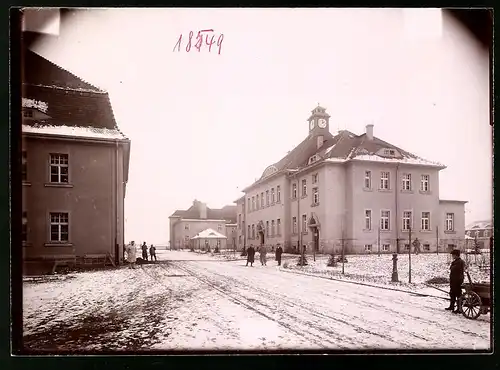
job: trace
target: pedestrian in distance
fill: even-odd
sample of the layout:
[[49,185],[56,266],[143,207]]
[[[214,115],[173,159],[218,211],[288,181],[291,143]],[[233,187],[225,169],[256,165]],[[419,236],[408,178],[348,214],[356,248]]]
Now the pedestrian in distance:
[[[454,248],[451,253],[453,260],[450,266],[450,305],[445,309],[451,311],[454,313],[460,313],[460,310],[458,308],[458,300],[461,295],[462,291],[462,286],[464,279],[465,262],[460,258],[460,250]],[[455,310],[455,303],[457,303],[457,307]]]
[[250,266],[253,267],[255,253],[255,249],[254,249],[253,245],[250,245],[247,250],[246,252],[247,254],[247,259],[246,265],[247,267],[250,262]]
[[277,263],[278,261],[278,266],[281,266],[281,259],[283,251],[283,250],[280,244],[278,242],[277,247],[275,252],[276,258]]
[[261,245],[259,249],[260,259],[262,266],[266,266],[267,264],[267,259],[266,255],[267,253],[267,249],[265,245]]
[[153,261],[153,257],[156,262],[157,260],[156,253],[156,249],[153,245],[152,243],[149,249],[150,257],[151,261]]
[[143,242],[142,247],[141,245],[142,251],[142,256],[143,260],[147,261],[148,259],[148,249],[146,243],[147,242]]
[[127,245],[126,249],[127,257],[127,261],[129,264],[129,268],[135,268],[136,260],[136,246],[134,241],[132,241]]

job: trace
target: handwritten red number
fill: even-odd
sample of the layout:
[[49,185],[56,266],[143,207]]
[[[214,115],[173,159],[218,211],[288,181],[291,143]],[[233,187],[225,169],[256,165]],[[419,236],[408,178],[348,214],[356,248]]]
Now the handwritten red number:
[[199,53],[203,44],[203,37],[201,33],[202,31],[198,31],[197,40],[195,47],[198,49]]
[[187,45],[186,46],[186,52],[189,52],[191,48],[191,44],[193,35],[193,33],[194,32],[190,31],[189,36],[189,40]]
[[180,47],[182,39],[182,34],[181,34],[178,40],[173,49],[174,52],[177,47],[177,51],[180,51]]
[[224,35],[222,34],[221,33],[217,41],[217,45],[219,48],[218,53],[220,56],[221,52],[222,42],[224,38]]
[[211,48],[212,46],[215,42],[214,40],[215,36],[213,35],[211,36],[210,41],[209,43],[209,35],[206,35],[206,43],[209,47],[209,52],[211,52]]

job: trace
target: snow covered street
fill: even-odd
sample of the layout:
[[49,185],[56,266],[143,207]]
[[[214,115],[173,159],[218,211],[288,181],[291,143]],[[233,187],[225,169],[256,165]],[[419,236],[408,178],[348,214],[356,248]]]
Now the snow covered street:
[[288,273],[281,272],[272,259],[265,268],[257,262],[253,267],[245,267],[245,261],[220,261],[205,255],[175,251],[158,251],[159,263],[140,266],[133,270],[127,268],[72,274],[66,280],[24,284],[24,345],[31,350],[100,350],[116,350],[263,349],[487,349],[490,345],[490,315],[484,315],[475,320],[468,320],[461,315],[455,315],[444,310],[448,302],[440,299]]

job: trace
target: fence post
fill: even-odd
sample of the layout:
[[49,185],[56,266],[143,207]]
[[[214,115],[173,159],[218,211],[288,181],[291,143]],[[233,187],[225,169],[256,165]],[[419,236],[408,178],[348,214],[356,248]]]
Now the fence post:
[[411,244],[411,226],[409,229],[409,282],[411,285]]

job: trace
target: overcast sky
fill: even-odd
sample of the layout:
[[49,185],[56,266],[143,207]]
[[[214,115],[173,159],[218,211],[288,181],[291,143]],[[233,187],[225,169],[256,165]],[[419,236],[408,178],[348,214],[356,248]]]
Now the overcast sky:
[[[162,244],[168,240],[168,216],[176,210],[189,208],[195,198],[215,208],[230,204],[240,196],[239,190],[253,182],[267,166],[277,161],[302,140],[308,133],[307,117],[319,102],[331,116],[330,130],[346,129],[362,135],[366,124],[373,123],[375,136],[427,159],[447,164],[440,176],[440,198],[466,200],[466,222],[492,217],[492,150],[489,108],[488,58],[473,39],[452,20],[441,16],[440,10],[359,9],[129,9],[95,10],[79,17],[72,28],[55,42],[37,45],[34,50],[91,83],[108,90],[119,127],[133,141],[126,201],[126,238]],[[217,48],[185,51],[185,38],[201,29],[214,29],[215,40],[224,34],[220,56]],[[183,37],[182,51],[172,51],[181,33]]]

